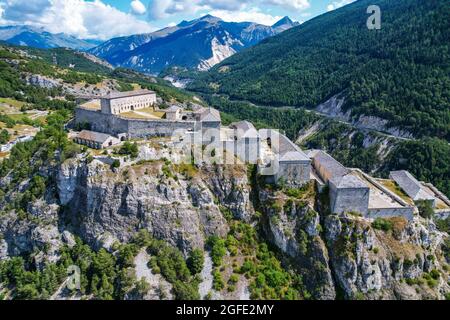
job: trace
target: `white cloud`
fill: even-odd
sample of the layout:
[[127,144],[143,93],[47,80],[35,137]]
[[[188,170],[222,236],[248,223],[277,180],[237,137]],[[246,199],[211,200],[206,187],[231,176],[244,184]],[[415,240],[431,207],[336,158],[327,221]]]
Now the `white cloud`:
[[327,6],[327,11],[332,11],[339,8],[351,3],[355,1],[356,0],[343,0],[339,1],[335,1],[331,3]]
[[199,11],[202,8],[199,4],[199,0],[191,0],[193,1],[185,0],[154,0],[149,4],[148,16],[150,20],[156,20],[169,17],[173,15],[181,12],[185,14],[193,14]]
[[276,6],[291,10],[300,11],[304,10],[310,7],[310,3],[309,0],[153,0],[150,4],[148,12],[149,12],[149,19],[154,20],[169,17],[177,13],[192,14],[198,13],[200,11],[208,11],[212,14],[212,12],[226,12],[229,16],[232,12],[242,17],[241,13],[250,10],[249,8],[257,7],[262,4]]
[[304,10],[309,8],[310,6],[309,0],[266,0],[264,1],[268,4],[280,6],[289,9],[300,10]]
[[100,39],[105,40],[113,37],[141,33],[150,32],[155,29],[149,23],[137,19],[134,15],[123,12],[99,0],[90,1],[80,0],[5,0],[3,3],[3,13],[0,19],[0,25],[18,25],[22,24],[31,26],[42,27],[50,32],[55,33],[63,32],[80,38],[89,39]]
[[261,24],[270,26],[274,24],[280,20],[283,16],[273,16],[262,12],[257,8],[252,8],[246,11],[231,12],[226,10],[215,10],[211,12],[212,15],[220,18],[225,21],[234,22],[253,22]]
[[138,15],[142,15],[146,13],[147,10],[146,9],[145,5],[139,0],[133,0],[130,5],[133,13]]

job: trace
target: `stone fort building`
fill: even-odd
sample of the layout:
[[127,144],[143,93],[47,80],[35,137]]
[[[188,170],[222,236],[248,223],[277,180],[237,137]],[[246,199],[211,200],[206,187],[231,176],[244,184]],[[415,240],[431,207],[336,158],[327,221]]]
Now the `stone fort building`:
[[158,136],[171,136],[175,130],[184,130],[188,132],[200,131],[204,132],[208,132],[208,140],[215,140],[219,141],[220,134],[221,120],[220,113],[216,110],[212,108],[199,108],[193,111],[185,111],[175,106],[165,109],[158,109],[156,105],[156,94],[148,90],[138,90],[129,92],[113,93],[99,99],[92,100],[77,107],[75,111],[75,125],[97,132],[103,133],[122,138],[122,139],[147,138]]
[[117,115],[122,113],[127,112],[153,107],[156,103],[156,93],[152,91],[148,90],[137,90],[130,92],[114,92],[102,98],[101,99],[101,112],[106,114],[110,114]]
[[[200,140],[194,140],[217,150],[222,150],[245,163],[257,164],[259,174],[266,177],[266,182],[285,185],[289,187],[300,187],[314,180],[319,191],[328,189],[331,213],[338,214],[353,212],[369,218],[402,216],[411,221],[417,210],[415,203],[420,200],[429,201],[436,209],[450,211],[450,201],[432,185],[419,182],[410,173],[403,171],[392,172],[389,179],[376,179],[357,169],[347,168],[322,150],[313,150],[303,151],[285,135],[274,129],[257,129],[248,121],[236,122],[227,127],[222,127],[220,112],[212,108],[199,107],[194,110],[185,110],[177,106],[172,106],[167,109],[158,109],[156,94],[148,89],[129,92],[113,93],[98,100],[93,100],[79,106],[76,110],[75,125],[88,125],[91,131],[83,131],[73,140],[94,148],[106,148],[131,138],[144,139],[157,136],[172,137],[175,131],[186,137],[200,136]],[[404,190],[404,194],[399,194],[398,189]]]

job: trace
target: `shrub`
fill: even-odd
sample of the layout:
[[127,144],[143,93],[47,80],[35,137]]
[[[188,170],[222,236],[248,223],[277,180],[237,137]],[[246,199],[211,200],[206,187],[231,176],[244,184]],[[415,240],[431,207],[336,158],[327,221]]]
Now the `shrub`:
[[120,166],[120,161],[116,159],[112,162],[112,163],[111,167],[114,168],[119,168]]
[[204,254],[202,250],[198,249],[193,249],[195,250],[192,250],[189,257],[187,261],[187,264],[190,270],[193,275],[200,273],[202,271],[204,263]]
[[430,271],[430,274],[431,278],[436,279],[434,280],[438,280],[440,277],[440,272],[438,270],[434,269]]
[[229,283],[232,284],[236,284],[239,280],[239,276],[235,274],[232,274],[229,279]]
[[222,265],[222,260],[225,255],[227,251],[226,248],[225,240],[221,239],[217,236],[213,236],[208,239],[208,245],[210,246],[211,250],[211,256],[213,263],[216,267],[218,267]]
[[180,281],[176,281],[173,286],[173,291],[177,300],[199,300],[200,298],[197,287],[190,284]]
[[10,136],[9,132],[5,129],[3,129],[0,133],[0,144],[5,144],[9,141],[10,137]]
[[121,147],[118,151],[119,154],[124,155],[129,155],[132,157],[130,158],[135,158],[138,156],[139,152],[139,151],[137,143],[133,143],[133,144],[128,141],[126,141]]
[[219,291],[220,291],[225,288],[225,284],[224,282],[221,274],[219,270],[215,270],[213,273],[213,286],[214,290]]
[[430,218],[434,217],[434,210],[430,202],[428,201],[418,201],[417,204],[420,216],[426,219],[430,219]]
[[386,232],[392,230],[393,228],[393,224],[390,220],[381,218],[377,218],[373,223],[372,221],[372,226],[373,228],[378,230],[382,230]]

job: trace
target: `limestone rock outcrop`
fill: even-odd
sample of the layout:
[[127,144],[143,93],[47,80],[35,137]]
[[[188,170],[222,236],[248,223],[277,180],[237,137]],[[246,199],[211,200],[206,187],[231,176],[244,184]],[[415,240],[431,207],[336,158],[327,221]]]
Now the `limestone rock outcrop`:
[[176,172],[168,176],[161,172],[164,162],[159,161],[149,162],[142,165],[127,166],[114,173],[110,167],[99,161],[95,160],[88,164],[79,159],[65,162],[60,169],[57,178],[58,191],[61,202],[66,208],[66,216],[81,237],[90,243],[98,243],[98,237],[106,233],[121,242],[127,242],[139,229],[145,229],[158,238],[163,239],[178,247],[185,253],[194,248],[203,248],[207,237],[211,235],[225,236],[228,231],[228,225],[220,210],[217,199],[239,217],[248,218],[252,213],[249,198],[248,182],[244,171],[241,177],[230,172],[231,168],[209,168],[199,170],[189,181]]

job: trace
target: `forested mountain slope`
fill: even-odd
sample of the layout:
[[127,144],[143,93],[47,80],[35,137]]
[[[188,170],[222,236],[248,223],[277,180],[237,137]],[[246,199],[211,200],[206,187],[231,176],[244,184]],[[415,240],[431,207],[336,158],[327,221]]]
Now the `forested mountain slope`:
[[[258,45],[233,56],[213,68],[190,85],[190,89],[210,93],[228,94],[232,99],[248,100],[261,104],[277,106],[287,105],[312,108],[341,92],[347,97],[342,111],[351,110],[354,116],[363,114],[389,120],[389,126],[399,127],[418,137],[429,136],[450,140],[450,53],[449,49],[450,7],[447,0],[422,1],[418,0],[361,0],[335,11],[327,13],[279,35],[265,40]],[[365,12],[369,5],[379,5],[382,15],[381,30],[369,30],[365,24],[370,15]]]

